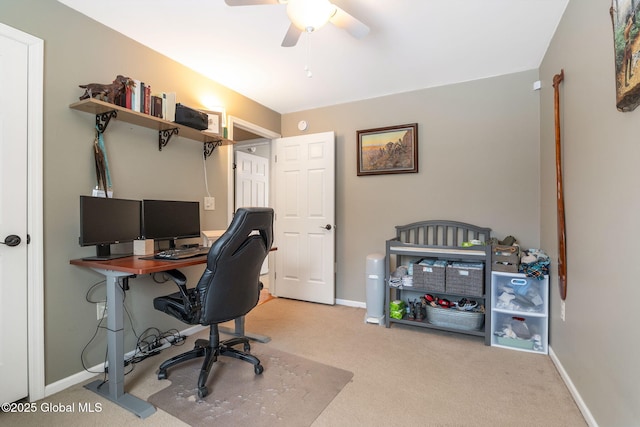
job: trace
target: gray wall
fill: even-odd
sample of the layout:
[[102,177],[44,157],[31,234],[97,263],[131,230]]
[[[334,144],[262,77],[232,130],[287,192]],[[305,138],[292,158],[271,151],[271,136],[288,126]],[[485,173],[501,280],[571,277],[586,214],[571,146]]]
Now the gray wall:
[[567,276],[566,321],[560,321],[560,301],[555,268],[551,280],[551,346],[598,424],[602,426],[637,426],[640,419],[640,368],[638,362],[640,351],[637,330],[640,319],[640,312],[634,305],[640,298],[636,239],[640,234],[640,169],[638,163],[640,152],[639,128],[640,108],[633,112],[621,113],[615,107],[615,78],[612,23],[609,13],[611,2],[603,0],[571,0],[540,68],[540,74],[543,85],[541,103],[541,243],[557,259],[554,116],[552,78],[564,68],[565,78],[560,91],[566,221],[567,227]]
[[[46,385],[81,371],[80,353],[96,331],[96,307],[85,300],[86,291],[104,278],[92,271],[69,265],[69,260],[92,254],[95,249],[79,247],[79,195],[90,194],[95,182],[92,150],[95,116],[67,108],[83,93],[77,85],[91,82],[108,83],[119,73],[148,82],[155,91],[175,91],[178,101],[197,108],[205,107],[200,100],[207,95],[216,95],[228,107],[226,112],[278,132],[280,125],[280,115],[215,83],[53,0],[3,0],[0,4],[0,21],[45,40],[44,128],[45,354]],[[166,148],[158,152],[158,132],[112,120],[105,137],[116,198],[159,198],[202,201],[206,195],[202,156],[202,144],[175,136]],[[173,284],[156,284],[148,275],[133,280],[125,302],[136,332],[140,335],[148,327],[184,329],[184,325],[153,309],[152,297],[175,291]],[[216,150],[206,163],[209,190],[216,199],[216,211],[201,212],[203,229],[225,228],[227,221],[227,181],[226,148]],[[106,342],[104,330],[100,330],[97,337],[88,348],[85,364],[92,367],[104,360]],[[128,351],[134,347],[136,339],[127,318],[125,343]],[[196,282],[203,267],[191,267],[186,272],[191,282]],[[104,299],[104,286],[97,286],[89,298]]]
[[[537,69],[525,72],[459,84],[283,115],[282,132],[285,136],[298,135],[297,122],[304,119],[308,122],[310,133],[334,130],[336,134],[336,181],[337,299],[365,301],[365,262],[367,254],[384,251],[385,240],[395,235],[395,226],[428,219],[456,220],[492,228],[495,236],[501,239],[512,234],[526,247],[539,247],[539,92],[532,90],[533,81],[538,80]],[[356,176],[356,130],[403,124],[418,122],[419,146],[419,174]]]

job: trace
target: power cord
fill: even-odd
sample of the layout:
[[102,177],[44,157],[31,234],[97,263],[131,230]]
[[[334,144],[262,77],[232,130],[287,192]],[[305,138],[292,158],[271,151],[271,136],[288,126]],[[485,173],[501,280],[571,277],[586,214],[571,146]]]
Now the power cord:
[[[93,334],[81,352],[81,362],[83,369],[87,372],[97,374],[104,372],[98,372],[92,371],[86,366],[85,361],[85,353],[90,345],[94,340],[101,329],[106,329],[102,324],[106,313],[103,311],[102,317],[99,321]],[[100,302],[104,302],[104,300],[99,301],[95,301],[89,298],[91,294],[92,294],[96,287],[107,282],[103,280],[92,285],[87,291],[85,295],[85,300],[93,304],[96,304]],[[105,352],[105,361],[106,363],[107,356]]]
[[[171,346],[184,344],[186,337],[179,333],[178,329],[171,329],[162,333],[158,328],[152,327],[148,328],[140,335],[137,334],[133,325],[132,317],[125,304],[126,296],[126,282],[123,284],[118,278],[118,284],[123,291],[123,307],[126,313],[133,332],[137,340],[135,353],[124,361],[124,367],[131,366],[131,368],[124,374],[127,375],[132,372],[135,364],[149,357],[159,354],[163,349],[162,347],[168,344]],[[96,338],[101,329],[108,329],[103,324],[106,317],[106,304],[104,309],[92,336],[82,350],[80,357],[82,366],[85,371],[94,374],[104,374],[103,382],[98,386],[98,388],[108,382],[107,374],[108,372],[108,345],[105,350],[104,363],[104,367],[103,371],[91,371],[87,366],[85,362],[85,357],[87,349]],[[106,303],[106,299],[94,300],[92,296],[98,286],[105,284],[107,280],[102,280],[93,284],[87,291],[85,295],[86,301],[93,304]],[[154,281],[158,282],[157,278],[153,277]]]

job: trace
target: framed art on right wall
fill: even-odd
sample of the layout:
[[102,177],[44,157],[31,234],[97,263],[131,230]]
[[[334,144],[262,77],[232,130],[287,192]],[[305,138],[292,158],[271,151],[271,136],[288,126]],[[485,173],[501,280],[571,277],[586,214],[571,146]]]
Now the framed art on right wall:
[[637,68],[640,57],[640,39],[638,35],[640,28],[640,22],[637,17],[637,1],[623,2],[617,0],[613,0],[610,12],[613,26],[616,88],[616,106],[619,111],[633,111],[640,103],[640,69]]
[[408,124],[357,131],[357,176],[386,174],[409,173],[418,173],[418,132],[417,123]]

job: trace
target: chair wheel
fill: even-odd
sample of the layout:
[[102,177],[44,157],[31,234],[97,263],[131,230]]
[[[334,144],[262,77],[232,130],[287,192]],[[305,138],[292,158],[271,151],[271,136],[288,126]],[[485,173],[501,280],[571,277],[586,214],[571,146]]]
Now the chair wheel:
[[167,378],[167,374],[166,371],[160,371],[157,376],[158,378],[158,380],[163,380]]
[[254,366],[254,371],[256,375],[259,375],[263,373],[264,369],[264,367],[260,364],[258,364]]
[[202,388],[198,388],[198,395],[201,399],[207,396],[208,395],[208,391],[207,387],[200,387]]

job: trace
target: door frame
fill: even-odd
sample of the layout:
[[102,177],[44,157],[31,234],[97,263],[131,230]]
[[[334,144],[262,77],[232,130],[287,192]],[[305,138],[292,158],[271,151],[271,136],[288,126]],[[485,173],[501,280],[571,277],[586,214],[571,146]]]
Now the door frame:
[[0,22],[0,34],[13,39],[28,46],[28,97],[27,118],[28,122],[27,151],[27,229],[31,240],[27,247],[27,272],[28,346],[28,384],[29,402],[45,398],[44,322],[44,292],[43,221],[43,107],[44,85],[44,41]]
[[[282,136],[278,133],[270,130],[234,116],[229,115],[227,118],[228,139],[233,140],[234,127],[250,132],[258,136],[271,140],[268,144],[272,145],[272,140]],[[234,172],[233,166],[234,162],[234,151],[233,146],[227,146],[227,162],[228,166],[227,170],[228,184],[227,205],[228,209],[227,214],[227,224],[230,224],[234,213],[235,197]],[[274,195],[273,181],[270,177],[270,195]],[[272,161],[273,156],[271,156],[270,163],[270,174],[271,176],[273,169]],[[271,150],[273,153],[273,146]]]

